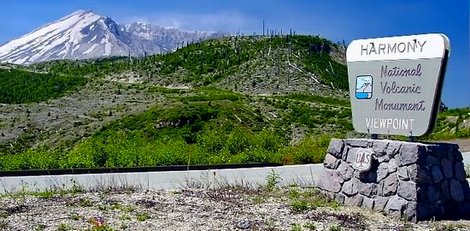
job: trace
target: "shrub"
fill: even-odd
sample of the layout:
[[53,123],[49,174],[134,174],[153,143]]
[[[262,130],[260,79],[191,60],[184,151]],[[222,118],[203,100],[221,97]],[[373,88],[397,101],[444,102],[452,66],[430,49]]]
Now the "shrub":
[[285,164],[298,164],[315,163],[319,163],[323,162],[330,140],[330,136],[327,135],[313,136],[312,135],[305,138],[298,144],[294,146],[286,147],[280,150],[282,158],[282,162]]

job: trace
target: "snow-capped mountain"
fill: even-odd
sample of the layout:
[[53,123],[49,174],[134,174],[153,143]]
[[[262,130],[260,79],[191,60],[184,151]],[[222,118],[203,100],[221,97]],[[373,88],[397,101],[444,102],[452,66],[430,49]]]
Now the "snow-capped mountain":
[[37,62],[61,59],[84,59],[105,57],[112,56],[125,56],[129,55],[136,56],[173,51],[179,46],[188,42],[192,42],[214,37],[219,37],[224,34],[218,33],[185,31],[171,28],[171,29],[144,23],[133,23],[129,25],[120,25],[108,17],[98,15],[91,11],[80,10],[49,24],[43,26],[17,39],[8,42],[0,46],[0,62],[6,62],[18,64],[29,64]]

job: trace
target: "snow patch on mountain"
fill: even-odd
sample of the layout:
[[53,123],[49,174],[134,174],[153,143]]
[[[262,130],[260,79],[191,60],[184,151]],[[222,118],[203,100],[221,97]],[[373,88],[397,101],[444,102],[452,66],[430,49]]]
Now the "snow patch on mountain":
[[199,41],[210,38],[223,36],[223,34],[210,32],[188,31],[179,30],[174,28],[166,28],[142,22],[125,25],[120,25],[108,17],[101,16],[89,10],[80,10],[53,22],[45,25],[17,39],[11,40],[0,47],[0,62],[6,62],[18,64],[28,64],[45,61],[63,59],[83,59],[98,58],[112,56],[142,56],[148,54],[163,53],[172,51],[186,43]]

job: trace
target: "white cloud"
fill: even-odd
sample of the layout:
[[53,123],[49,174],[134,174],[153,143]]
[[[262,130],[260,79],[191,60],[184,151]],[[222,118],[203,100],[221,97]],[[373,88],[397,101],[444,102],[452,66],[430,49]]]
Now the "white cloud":
[[237,12],[229,11],[224,11],[222,12],[218,12],[203,14],[197,13],[185,14],[174,12],[163,12],[157,13],[151,16],[143,17],[133,17],[124,21],[131,22],[144,22],[166,27],[170,27],[188,30],[202,30],[215,31],[236,32],[237,30],[246,31],[250,29],[253,25],[253,20]]

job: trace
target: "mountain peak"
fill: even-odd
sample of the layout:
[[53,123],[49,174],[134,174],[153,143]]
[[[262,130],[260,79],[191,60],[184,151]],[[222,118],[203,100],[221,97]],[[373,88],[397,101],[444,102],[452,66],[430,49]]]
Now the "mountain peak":
[[52,23],[51,24],[55,23],[59,21],[64,21],[68,19],[79,20],[88,19],[97,20],[101,18],[106,18],[102,16],[89,9],[87,10],[78,10],[56,21]]
[[120,25],[108,17],[99,15],[91,10],[78,10],[66,16],[51,23],[45,25],[19,38],[6,43],[0,47],[0,62],[6,62],[18,64],[28,64],[45,61],[61,59],[83,59],[100,58],[110,56],[125,56],[129,55],[138,56],[145,54],[151,54],[172,51],[185,42],[202,40],[211,37],[211,33],[185,32],[177,30],[171,30],[146,23],[134,23],[132,25]]
[[90,13],[94,13],[93,10],[89,9],[82,9],[78,10],[71,14],[83,14]]
[[82,10],[78,10],[72,13],[67,16],[65,16],[65,18],[68,17],[76,15],[81,15],[79,16],[88,15],[94,15],[101,16],[99,15],[92,10],[90,9],[80,9]]

